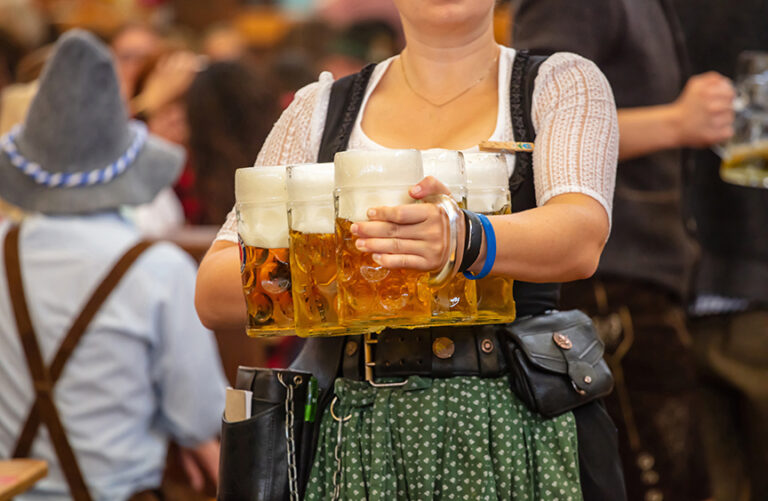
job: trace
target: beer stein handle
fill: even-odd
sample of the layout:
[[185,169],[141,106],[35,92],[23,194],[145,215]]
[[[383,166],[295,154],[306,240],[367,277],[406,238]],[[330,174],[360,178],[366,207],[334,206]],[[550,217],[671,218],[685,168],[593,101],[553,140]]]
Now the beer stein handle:
[[439,288],[448,283],[456,274],[460,265],[459,254],[458,255],[459,229],[458,224],[462,213],[454,199],[452,197],[442,194],[425,197],[424,202],[432,203],[444,211],[448,219],[448,230],[449,228],[448,241],[449,246],[448,253],[448,258],[442,267],[437,272],[431,272],[428,278],[428,284],[432,287]]

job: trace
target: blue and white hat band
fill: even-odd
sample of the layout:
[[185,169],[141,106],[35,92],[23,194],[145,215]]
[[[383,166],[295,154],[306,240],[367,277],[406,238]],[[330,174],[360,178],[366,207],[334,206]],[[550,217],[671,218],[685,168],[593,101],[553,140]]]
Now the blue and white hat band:
[[107,183],[124,172],[132,165],[147,140],[147,127],[141,122],[132,120],[130,124],[136,132],[133,140],[124,153],[114,162],[106,167],[85,172],[64,173],[60,172],[54,173],[44,170],[42,166],[26,158],[19,152],[15,141],[22,129],[21,124],[17,125],[9,132],[0,138],[0,148],[8,157],[12,165],[37,183],[50,188],[59,187],[77,187],[98,185]]

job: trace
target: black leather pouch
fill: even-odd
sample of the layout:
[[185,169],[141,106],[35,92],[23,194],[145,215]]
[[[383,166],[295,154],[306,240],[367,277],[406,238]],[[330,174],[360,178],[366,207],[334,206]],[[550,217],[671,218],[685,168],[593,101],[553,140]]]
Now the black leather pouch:
[[607,363],[603,360],[604,344],[599,338],[590,318],[580,310],[550,312],[546,314],[520,319],[513,323],[500,327],[509,373],[511,387],[514,392],[530,409],[547,417],[554,417],[586,403],[607,395],[613,390],[613,378]]
[[[304,471],[309,463],[300,457],[304,452],[301,446],[307,435],[311,435],[316,411],[316,386],[310,373],[301,371],[239,367],[235,388],[253,392],[251,418],[237,422],[228,422],[222,419],[219,489],[217,499],[221,501],[279,501],[291,499],[291,489],[296,490],[299,499],[303,493],[308,472]],[[295,483],[289,482],[289,468],[292,461],[295,466]],[[291,443],[292,454],[287,447]]]

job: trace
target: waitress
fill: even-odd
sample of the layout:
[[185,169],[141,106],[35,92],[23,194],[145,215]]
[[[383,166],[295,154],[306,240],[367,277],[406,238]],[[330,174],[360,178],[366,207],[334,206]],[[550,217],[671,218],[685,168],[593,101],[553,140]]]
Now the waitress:
[[[400,388],[375,388],[342,371],[335,384],[336,414],[345,417],[342,443],[337,442],[339,425],[326,407],[305,499],[316,499],[398,499],[623,500],[625,496],[615,448],[615,430],[599,404],[593,403],[548,420],[526,408],[511,391],[507,376],[453,375],[414,375]],[[609,84],[594,64],[574,54],[558,53],[541,64],[535,81],[530,120],[537,133],[532,176],[523,182],[530,184],[530,207],[516,206],[514,214],[491,217],[497,247],[492,273],[516,278],[515,297],[519,316],[541,314],[556,307],[557,293],[549,284],[586,278],[594,273],[609,233],[618,144],[616,110]],[[474,151],[483,140],[513,141],[509,86],[518,52],[494,42],[492,23],[494,0],[396,0],[407,43],[402,53],[377,65],[358,93],[359,110],[353,123],[344,124],[348,149],[448,149]],[[441,212],[430,203],[378,208],[369,213],[369,221],[356,224],[357,246],[386,267],[434,270],[443,266],[445,238],[427,238],[444,232]],[[256,165],[280,165],[313,162],[328,156],[328,105],[334,79],[325,72],[318,81],[302,89],[275,125],[257,159]],[[209,327],[240,327],[244,320],[235,216],[231,213],[199,268],[196,303],[201,320]],[[429,177],[409,190],[412,197],[422,198],[446,189]],[[479,272],[486,259],[485,235],[481,252],[469,271]],[[319,349],[310,342],[305,349]]]

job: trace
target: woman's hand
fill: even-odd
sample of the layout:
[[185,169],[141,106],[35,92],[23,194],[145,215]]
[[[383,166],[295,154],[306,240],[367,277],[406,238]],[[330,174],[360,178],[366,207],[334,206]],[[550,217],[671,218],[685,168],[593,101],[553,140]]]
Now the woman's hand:
[[[393,269],[404,268],[426,271],[436,270],[442,266],[447,258],[448,246],[447,238],[448,232],[447,218],[443,211],[430,202],[389,207],[377,207],[369,209],[368,214],[369,221],[356,223],[351,226],[352,234],[358,237],[356,245],[359,250],[373,253],[373,259],[382,266]],[[408,191],[413,199],[422,199],[431,195],[451,194],[447,187],[429,175]]]

